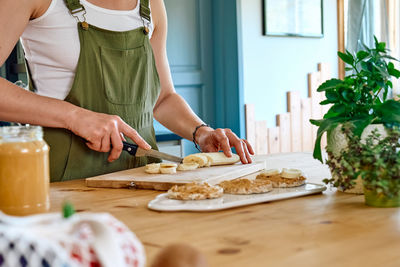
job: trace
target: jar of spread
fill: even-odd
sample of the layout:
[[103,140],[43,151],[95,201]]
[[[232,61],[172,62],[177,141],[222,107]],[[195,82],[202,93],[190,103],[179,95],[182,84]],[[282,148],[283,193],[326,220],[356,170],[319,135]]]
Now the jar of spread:
[[43,132],[41,126],[12,126],[8,127],[0,127],[0,211],[10,215],[26,215],[44,212],[48,211],[49,207],[49,148],[43,138]]

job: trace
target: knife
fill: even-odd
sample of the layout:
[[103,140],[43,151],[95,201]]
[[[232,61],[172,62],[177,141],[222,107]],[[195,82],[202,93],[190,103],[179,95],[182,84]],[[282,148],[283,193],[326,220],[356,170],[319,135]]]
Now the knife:
[[141,148],[137,145],[126,142],[123,141],[123,150],[127,151],[130,155],[137,157],[147,156],[152,157],[153,157],[169,161],[180,163],[184,160],[182,158],[165,153],[157,151],[152,149],[146,150]]

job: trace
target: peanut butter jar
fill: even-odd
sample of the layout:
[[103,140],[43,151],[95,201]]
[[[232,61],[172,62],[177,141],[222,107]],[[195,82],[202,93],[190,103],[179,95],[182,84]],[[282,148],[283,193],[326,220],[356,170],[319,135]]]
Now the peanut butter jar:
[[43,132],[41,127],[37,126],[13,126],[9,127],[0,127],[0,210],[6,214],[19,216],[45,212],[49,210],[49,147],[43,139]]

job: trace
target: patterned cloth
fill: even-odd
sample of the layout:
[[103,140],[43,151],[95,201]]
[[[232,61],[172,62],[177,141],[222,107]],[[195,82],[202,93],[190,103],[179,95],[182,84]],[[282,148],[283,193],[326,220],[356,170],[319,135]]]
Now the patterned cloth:
[[[47,220],[37,223],[22,225],[18,223],[11,225],[9,220],[6,222],[1,219],[6,217],[0,213],[0,267],[15,267],[36,266],[44,267],[51,266],[70,267],[81,266],[94,267],[107,266],[102,263],[101,259],[105,257],[111,257],[104,248],[104,239],[101,239],[103,244],[99,244],[99,235],[103,235],[89,223],[84,223],[88,216],[80,221],[76,219],[62,219],[65,225],[59,227],[60,233],[51,228],[57,228],[57,220],[50,222]],[[122,223],[109,214],[103,213],[101,214],[89,214],[90,217],[105,226],[112,235],[113,241],[123,258],[121,267],[129,266],[134,267],[140,267],[145,265],[144,249],[140,242],[132,232]],[[98,247],[103,245],[103,249]],[[71,217],[79,216],[79,214]],[[24,220],[20,218],[16,220]],[[68,228],[64,226],[68,224]]]

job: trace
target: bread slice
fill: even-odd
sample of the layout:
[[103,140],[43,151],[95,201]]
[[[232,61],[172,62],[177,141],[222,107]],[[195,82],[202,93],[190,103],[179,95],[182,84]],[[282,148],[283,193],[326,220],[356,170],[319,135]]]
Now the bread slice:
[[284,188],[295,187],[300,186],[305,184],[306,178],[302,175],[300,170],[294,169],[288,169],[284,168],[281,173],[276,174],[276,172],[267,170],[257,175],[256,180],[262,180],[269,181],[271,182],[273,187],[276,188]]
[[241,179],[229,180],[221,182],[219,185],[220,186],[224,189],[224,193],[231,194],[242,194],[246,195],[260,193],[264,193],[268,192],[272,190],[272,184],[270,181],[264,180],[258,179],[260,180],[251,180],[243,178]]
[[184,200],[195,200],[212,199],[221,197],[223,194],[223,189],[218,186],[213,186],[205,182],[201,183],[194,182],[187,184],[178,186],[176,185],[169,189],[167,193],[169,198],[173,199]]

